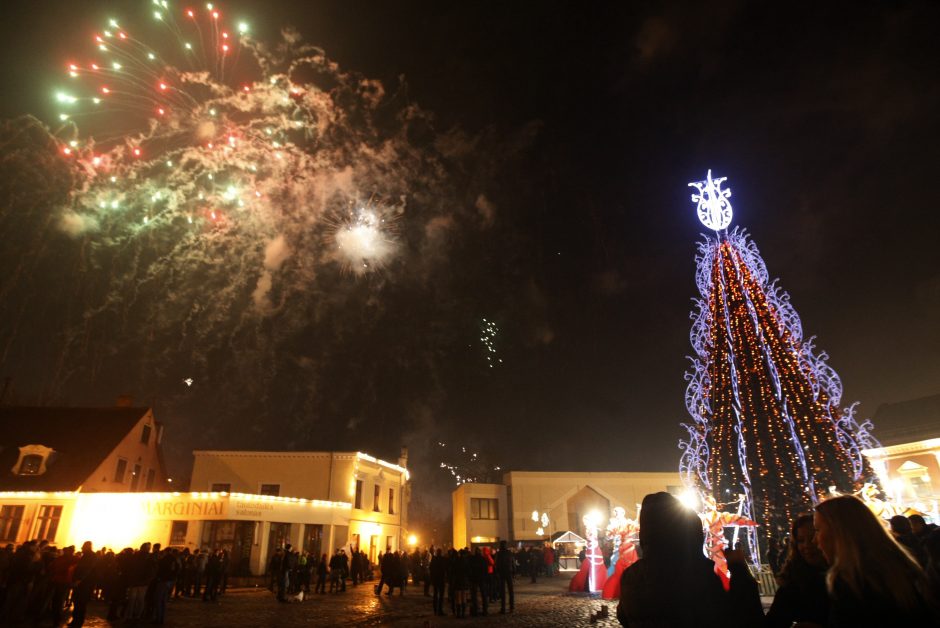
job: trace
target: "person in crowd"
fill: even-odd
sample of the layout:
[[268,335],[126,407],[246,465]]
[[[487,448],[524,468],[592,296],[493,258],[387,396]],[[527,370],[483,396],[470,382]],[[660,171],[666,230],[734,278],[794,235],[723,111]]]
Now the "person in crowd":
[[450,585],[453,590],[453,612],[456,617],[461,618],[466,616],[468,605],[469,575],[469,553],[465,547],[458,552],[451,550],[451,554],[453,562],[450,572]]
[[153,615],[155,624],[161,624],[165,623],[166,607],[181,570],[181,565],[179,556],[176,550],[167,548],[162,552],[158,559],[155,586],[154,611]]
[[276,592],[278,585],[278,581],[281,573],[284,556],[283,548],[278,547],[275,551],[269,562],[269,591]]
[[399,565],[398,570],[398,581],[400,588],[400,595],[404,595],[405,590],[407,586],[409,574],[411,570],[410,565],[410,556],[405,552],[401,550],[398,554]]
[[328,563],[327,556],[324,552],[317,564],[317,581],[314,593],[326,594],[326,581],[328,573]]
[[488,566],[480,547],[476,547],[468,560],[469,597],[470,613],[474,616],[488,614],[488,601],[489,593],[487,589],[488,573]]
[[531,574],[531,583],[536,583],[544,561],[543,555],[536,546],[530,546],[528,553],[528,557]]
[[438,548],[429,563],[429,573],[432,589],[432,602],[435,615],[441,616],[444,615],[443,606],[445,581],[447,574],[447,569],[446,560],[442,553],[442,549]]
[[487,566],[487,576],[484,590],[486,595],[488,595],[490,602],[495,602],[497,598],[496,589],[495,560],[492,550],[489,546],[483,546],[482,553]]
[[132,562],[128,590],[128,607],[126,613],[126,618],[132,620],[141,619],[144,615],[147,589],[155,574],[151,554],[151,546],[149,542],[141,545]]
[[830,597],[829,628],[868,626],[940,626],[940,617],[924,571],[913,557],[884,528],[879,520],[862,501],[849,494],[828,499],[818,504],[814,516],[817,544],[831,566],[827,574],[827,585]]
[[344,562],[339,549],[331,558],[329,562],[330,578],[330,593],[336,592],[345,591],[345,585]]
[[73,604],[73,610],[69,628],[82,628],[86,617],[88,604],[91,598],[95,585],[97,557],[93,551],[93,545],[89,540],[82,544],[81,556],[75,566],[72,574]]
[[815,530],[812,514],[804,514],[794,520],[791,529],[788,553],[778,576],[779,585],[772,605],[766,616],[768,628],[790,628],[794,622],[810,622],[822,625],[826,623],[829,610],[828,595],[825,582],[825,574],[828,566],[815,541]]
[[221,579],[221,584],[219,593],[224,595],[227,589],[228,581],[231,569],[230,554],[228,549],[223,549],[221,553],[222,572]]
[[495,571],[498,582],[498,589],[501,607],[500,613],[505,615],[508,600],[509,612],[514,612],[514,600],[513,579],[515,568],[515,561],[512,552],[508,549],[506,541],[501,540],[495,559]]
[[940,529],[934,529],[925,536],[922,543],[927,559],[926,573],[931,594],[935,600],[940,599]]
[[381,595],[386,584],[389,588],[387,595],[391,595],[393,587],[394,580],[397,576],[397,557],[387,547],[385,552],[381,554],[379,559],[380,577],[379,583],[375,586],[375,595]]
[[195,557],[194,572],[194,588],[192,593],[192,597],[199,598],[205,581],[205,573],[208,563],[208,549],[204,547],[201,552],[197,550]]
[[68,600],[71,588],[72,572],[79,560],[75,555],[75,546],[67,546],[61,554],[53,560],[50,566],[50,578],[53,588],[53,595],[51,605],[52,617],[54,626],[59,626],[62,622],[64,617],[66,601]]
[[924,517],[919,514],[914,514],[907,518],[910,522],[913,534],[922,544],[930,534],[930,533],[939,528],[935,523],[927,523]]
[[222,580],[222,555],[221,550],[217,550],[210,553],[208,560],[205,574],[206,578],[206,583],[202,598],[203,602],[215,602],[217,599]]
[[915,536],[910,520],[903,515],[894,515],[889,521],[890,530],[895,539],[902,546],[916,559],[923,568],[926,564],[926,556],[923,551],[920,539]]
[[640,513],[640,545],[643,557],[625,570],[621,578],[621,599],[616,613],[621,624],[628,627],[668,626],[676,628],[739,628],[763,625],[764,619],[757,584],[748,570],[741,550],[726,550],[725,554],[731,574],[730,589],[726,591],[710,560],[703,555],[704,532],[700,519],[669,493],[661,492],[645,496]]
[[542,551],[543,553],[543,566],[544,572],[547,577],[554,577],[555,559],[555,552],[550,543],[545,543]]

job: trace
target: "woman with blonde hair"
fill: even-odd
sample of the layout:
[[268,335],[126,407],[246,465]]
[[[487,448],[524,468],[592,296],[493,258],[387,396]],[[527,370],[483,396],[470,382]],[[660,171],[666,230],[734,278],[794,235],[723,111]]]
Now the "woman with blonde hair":
[[845,495],[825,500],[817,505],[814,520],[817,544],[830,565],[827,577],[827,585],[830,596],[829,628],[848,626],[940,626],[937,611],[928,587],[924,571],[904,548],[900,546],[863,502],[854,496]]

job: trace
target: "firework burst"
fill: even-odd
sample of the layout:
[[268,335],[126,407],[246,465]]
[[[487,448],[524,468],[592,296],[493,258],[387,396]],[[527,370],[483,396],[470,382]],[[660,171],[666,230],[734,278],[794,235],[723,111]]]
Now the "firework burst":
[[[416,294],[433,260],[443,259],[432,228],[456,207],[448,155],[438,149],[428,114],[378,82],[343,69],[289,29],[272,45],[253,39],[247,24],[228,26],[220,6],[178,10],[161,0],[136,27],[115,19],[89,38],[89,49],[63,63],[65,85],[54,94],[62,113],[55,133],[56,166],[69,173],[67,197],[41,225],[50,247],[34,246],[17,255],[19,290],[32,298],[39,270],[54,265],[66,286],[56,336],[41,350],[56,367],[42,384],[52,400],[102,381],[159,396],[165,404],[190,403],[219,415],[269,417],[272,398],[286,399],[277,418],[301,439],[317,413],[340,413],[340,401],[324,410],[326,388],[337,398],[336,373],[353,373],[360,379],[380,377],[365,371],[406,351],[420,350],[421,334],[400,334],[402,346],[388,344],[388,356],[362,367],[350,346],[381,328],[388,298]],[[3,341],[36,354],[22,330],[30,322],[16,311]],[[25,228],[26,213],[10,213],[10,227]]]

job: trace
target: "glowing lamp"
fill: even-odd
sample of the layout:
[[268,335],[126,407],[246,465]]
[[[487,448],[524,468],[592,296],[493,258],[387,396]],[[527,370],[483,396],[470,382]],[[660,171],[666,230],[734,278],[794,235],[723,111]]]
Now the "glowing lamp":
[[410,534],[407,539],[407,543],[408,545],[413,547],[417,545],[418,539],[416,535],[414,534]]
[[697,495],[692,490],[686,490],[676,497],[684,507],[690,510],[697,511],[699,507],[699,500]]

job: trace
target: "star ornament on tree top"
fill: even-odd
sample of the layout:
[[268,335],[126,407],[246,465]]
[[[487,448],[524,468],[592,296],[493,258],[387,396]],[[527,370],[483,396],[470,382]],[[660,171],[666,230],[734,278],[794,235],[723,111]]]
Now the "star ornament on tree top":
[[691,194],[691,200],[697,204],[697,213],[700,220],[705,226],[715,231],[720,231],[726,228],[730,224],[732,217],[732,207],[729,201],[731,194],[731,189],[721,189],[721,184],[728,178],[724,177],[713,179],[709,168],[706,180],[702,181],[689,183],[688,186],[696,188],[699,192]]

